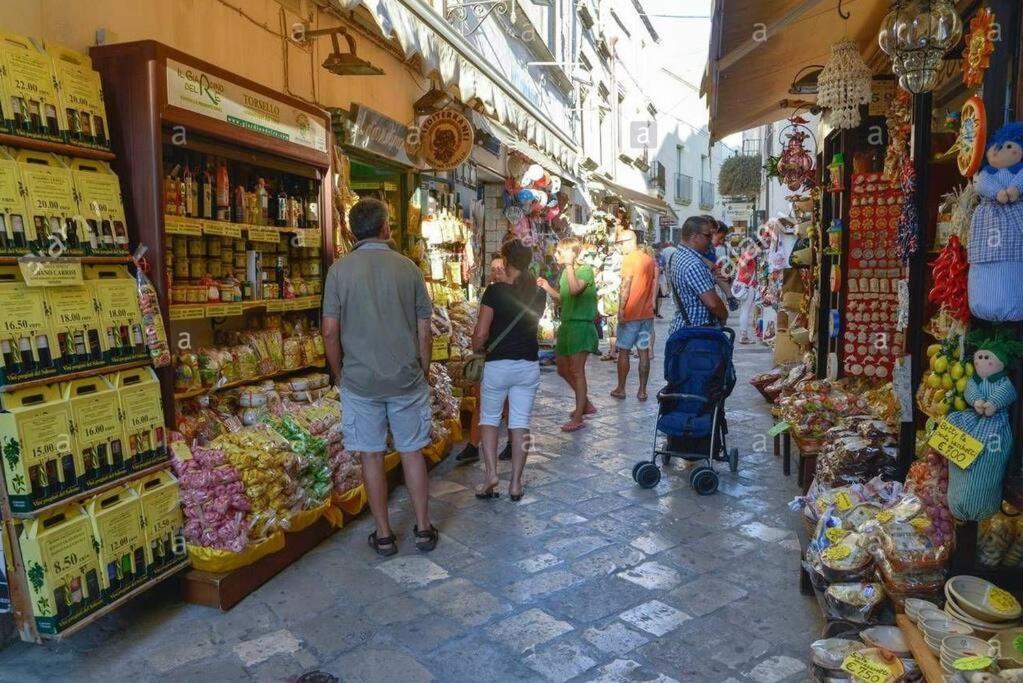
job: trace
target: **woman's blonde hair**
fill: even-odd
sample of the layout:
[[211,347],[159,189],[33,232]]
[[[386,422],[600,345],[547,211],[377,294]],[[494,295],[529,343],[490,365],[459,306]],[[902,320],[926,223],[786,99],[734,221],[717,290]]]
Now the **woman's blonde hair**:
[[577,256],[580,254],[583,248],[583,242],[579,238],[573,237],[570,237],[559,240],[558,244],[558,249],[572,249]]

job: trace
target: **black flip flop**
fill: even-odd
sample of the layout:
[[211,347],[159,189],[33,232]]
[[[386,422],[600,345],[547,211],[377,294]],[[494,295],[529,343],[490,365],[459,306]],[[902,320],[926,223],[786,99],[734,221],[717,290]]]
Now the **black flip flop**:
[[500,493],[494,489],[496,489],[496,484],[495,486],[487,489],[482,492],[475,492],[475,496],[477,499],[484,500],[496,499],[500,498]]
[[392,556],[398,553],[398,550],[396,542],[397,538],[394,534],[379,539],[375,530],[368,536],[368,542],[371,548],[373,548],[378,555],[386,557]]
[[434,550],[439,540],[439,531],[431,524],[430,528],[425,531],[420,531],[417,526],[414,526],[415,545],[417,549],[423,552],[429,552]]

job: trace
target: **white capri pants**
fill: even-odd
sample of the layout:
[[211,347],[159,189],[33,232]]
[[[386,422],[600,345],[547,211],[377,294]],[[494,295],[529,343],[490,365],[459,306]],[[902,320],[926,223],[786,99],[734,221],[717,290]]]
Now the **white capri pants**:
[[499,360],[485,362],[481,390],[480,426],[500,426],[505,401],[507,398],[509,406],[508,429],[529,429],[534,401],[540,382],[540,370],[538,361],[512,360]]

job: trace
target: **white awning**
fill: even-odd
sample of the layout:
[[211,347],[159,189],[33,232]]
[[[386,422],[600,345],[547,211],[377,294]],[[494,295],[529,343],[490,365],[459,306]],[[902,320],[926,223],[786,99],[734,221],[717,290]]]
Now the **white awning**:
[[484,61],[479,53],[424,0],[327,0],[337,10],[350,11],[362,6],[370,13],[385,38],[396,41],[408,60],[417,55],[422,63],[422,74],[438,79],[444,88],[458,92],[460,100],[470,106],[478,105],[490,116],[568,169],[574,168],[578,148],[568,133],[557,128],[547,116],[515,88],[505,76]]
[[579,184],[580,180],[558,160],[549,154],[531,145],[507,128],[477,112],[473,112],[472,120],[475,127],[486,132],[501,141],[502,145],[511,150],[517,151],[534,162],[542,166],[549,172],[575,185]]

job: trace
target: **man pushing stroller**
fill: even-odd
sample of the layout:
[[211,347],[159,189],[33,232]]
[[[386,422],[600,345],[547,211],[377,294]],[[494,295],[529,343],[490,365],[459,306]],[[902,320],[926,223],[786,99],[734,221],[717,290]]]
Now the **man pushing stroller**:
[[671,327],[669,336],[683,327],[700,327],[726,324],[729,314],[728,309],[718,294],[715,280],[701,255],[711,246],[718,225],[701,216],[692,216],[685,221],[682,228],[682,241],[667,265],[669,279],[672,285],[677,310]]

